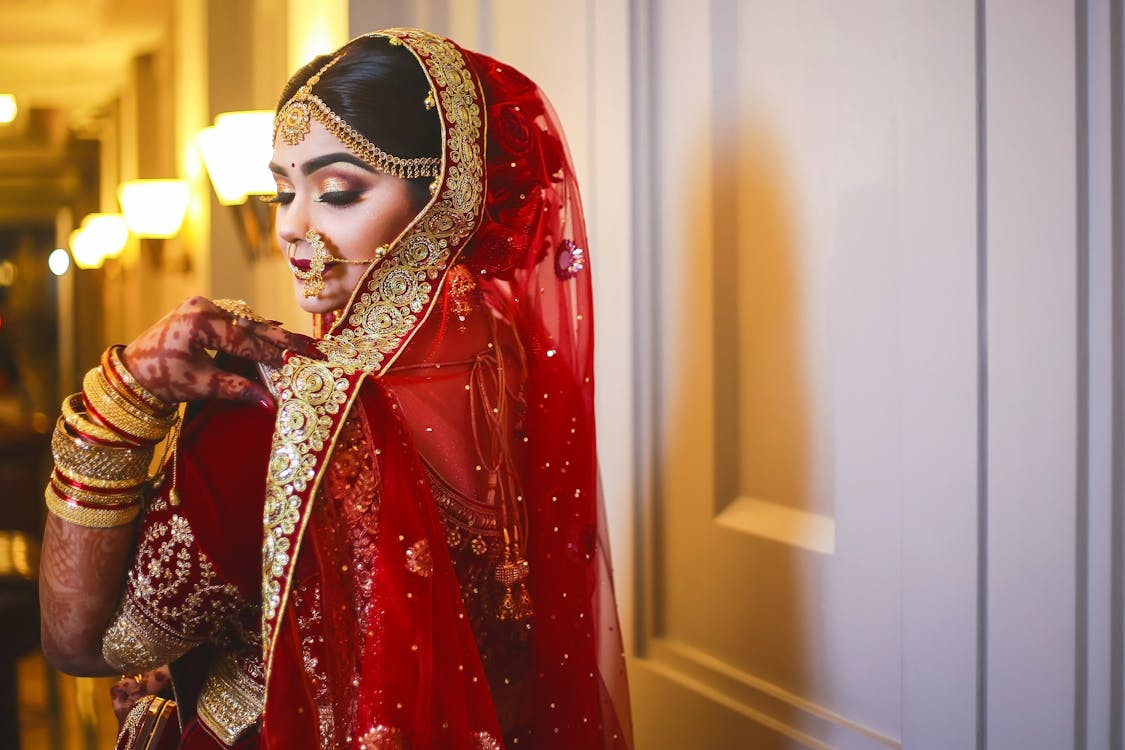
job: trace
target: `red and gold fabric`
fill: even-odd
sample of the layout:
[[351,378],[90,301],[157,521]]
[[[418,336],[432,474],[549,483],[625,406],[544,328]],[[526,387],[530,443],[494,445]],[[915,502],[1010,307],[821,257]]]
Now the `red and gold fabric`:
[[[576,182],[557,119],[541,91],[517,70],[427,32],[399,29],[374,34],[410,51],[427,75],[443,129],[442,165],[432,200],[367,273],[320,345],[324,361],[295,355],[266,379],[278,403],[272,422],[264,409],[210,406],[186,423],[181,445],[182,507],[153,506],[142,525],[142,543],[118,621],[157,623],[160,637],[125,654],[138,669],[164,658],[196,663],[199,712],[185,714],[184,747],[207,747],[202,741],[256,743],[267,749],[348,748],[352,750],[631,748],[627,690],[600,505],[593,409],[593,320],[586,234]],[[202,620],[194,620],[144,587],[142,576],[168,539],[188,537],[171,517],[182,517],[191,531],[189,578],[210,602]],[[260,721],[234,735],[217,728],[208,689],[263,699]],[[260,695],[236,678],[255,677],[253,663],[260,667]],[[247,660],[245,646],[260,646],[260,658]],[[168,586],[165,594],[179,602],[182,589]],[[245,624],[260,615],[254,636]]]

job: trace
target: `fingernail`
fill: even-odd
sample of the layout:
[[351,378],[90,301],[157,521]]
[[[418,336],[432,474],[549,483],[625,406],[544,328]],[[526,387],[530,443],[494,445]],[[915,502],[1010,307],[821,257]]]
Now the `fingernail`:
[[267,398],[263,398],[258,401],[258,404],[268,410],[272,410],[274,407],[273,403]]

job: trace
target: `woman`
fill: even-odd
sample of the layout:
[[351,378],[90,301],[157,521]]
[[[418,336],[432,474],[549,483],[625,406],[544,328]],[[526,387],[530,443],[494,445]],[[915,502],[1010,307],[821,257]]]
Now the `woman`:
[[[285,331],[231,301],[189,300],[126,347],[111,349],[64,408],[56,436],[42,581],[44,651],[59,667],[81,674],[135,673],[171,662],[184,748],[605,748],[631,746],[624,669],[599,510],[592,399],[592,317],[583,220],[572,168],[555,116],[541,91],[518,71],[424,31],[393,30],[360,37],[297,72],[282,94],[276,119],[274,160],[279,244],[289,253],[298,299],[326,334],[316,342]],[[134,537],[139,465],[175,421],[174,403],[190,400],[181,434]],[[143,730],[153,705],[142,701],[129,716],[124,741]]]

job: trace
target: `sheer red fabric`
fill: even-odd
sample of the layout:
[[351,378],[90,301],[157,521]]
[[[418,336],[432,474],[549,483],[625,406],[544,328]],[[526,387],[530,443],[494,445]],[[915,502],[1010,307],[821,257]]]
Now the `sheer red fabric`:
[[[267,699],[261,734],[264,748],[350,747],[365,750],[397,748],[628,748],[632,746],[627,689],[599,497],[593,400],[593,314],[586,232],[574,173],[557,118],[539,87],[515,69],[486,56],[455,48],[464,64],[437,68],[413,31],[385,32],[419,54],[440,96],[447,82],[468,77],[479,100],[480,136],[475,142],[450,143],[452,128],[446,129],[444,179],[460,164],[458,149],[475,148],[485,167],[479,179],[482,208],[459,248],[452,240],[451,263],[435,278],[416,327],[386,366],[334,370],[343,402],[324,419],[334,425],[311,489],[267,496],[266,597],[272,581],[281,580],[275,620],[266,617]],[[353,343],[362,336],[358,294],[327,336]],[[295,509],[293,531],[271,523],[270,503]],[[446,195],[440,191],[415,224],[431,222]],[[284,463],[277,437],[270,467]],[[283,405],[277,435],[285,431]]]

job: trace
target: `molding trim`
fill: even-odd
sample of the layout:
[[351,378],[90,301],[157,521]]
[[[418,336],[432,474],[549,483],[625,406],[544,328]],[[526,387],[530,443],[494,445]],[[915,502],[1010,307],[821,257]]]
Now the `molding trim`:
[[976,728],[976,750],[987,750],[988,635],[988,550],[989,420],[988,381],[988,192],[987,53],[986,0],[975,0],[976,29],[975,34],[977,105],[976,130],[977,160],[977,335],[978,357],[977,388],[977,467],[977,616],[976,701],[977,705]]
[[1110,746],[1122,747],[1125,737],[1122,718],[1125,711],[1125,688],[1122,681],[1125,668],[1125,540],[1125,463],[1120,459],[1125,452],[1125,215],[1125,82],[1125,0],[1112,0],[1110,7],[1110,34],[1112,166],[1111,178],[1112,224],[1112,382],[1113,386],[1111,455],[1117,458],[1112,461],[1111,540],[1110,603],[1111,607],[1110,702]]
[[835,554],[836,532],[836,522],[834,518],[759,499],[738,497],[718,514],[715,520],[720,526],[824,555]]
[[901,742],[806,699],[768,681],[732,667],[701,650],[671,639],[657,638],[649,642],[649,655],[646,665],[713,702],[721,704],[753,721],[763,725],[811,748],[829,750],[837,746],[830,741],[839,739],[840,729],[880,747],[902,750]]
[[1075,583],[1074,706],[1073,747],[1077,750],[1086,750],[1088,711],[1089,596],[1090,440],[1090,237],[1090,91],[1088,8],[1086,0],[1075,0],[1075,43],[1076,203],[1076,349],[1076,434],[1075,519]]

